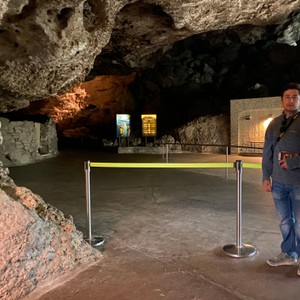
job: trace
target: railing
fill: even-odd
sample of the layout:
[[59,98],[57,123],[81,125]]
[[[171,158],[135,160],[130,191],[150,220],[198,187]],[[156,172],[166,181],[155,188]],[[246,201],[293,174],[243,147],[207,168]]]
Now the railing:
[[[257,147],[232,145],[216,144],[206,144],[186,143],[161,143],[159,144],[163,146],[163,149],[162,156],[166,163],[169,163],[169,155],[173,152],[171,151],[170,150],[170,146],[174,145],[175,147],[178,146],[189,146],[208,147],[224,147],[225,149],[225,157],[226,155],[225,162],[228,163],[229,161],[229,153],[231,148],[254,149],[260,149],[262,150],[264,148]],[[228,178],[228,167],[226,167],[225,170],[225,178]]]
[[[223,249],[226,254],[232,257],[239,258],[253,256],[256,252],[256,248],[248,244],[243,244],[242,241],[242,168],[243,164],[241,160],[238,160],[234,163],[163,163],[137,163],[93,162],[88,161],[84,162],[86,189],[87,224],[88,233],[87,240],[92,246],[98,246],[104,243],[104,238],[102,237],[92,235],[91,213],[91,201],[90,178],[90,167],[111,168],[186,168],[236,168],[236,208],[237,206],[236,215],[236,244],[229,244],[224,246]],[[261,164],[254,164],[246,163],[243,165],[247,168],[261,168]]]

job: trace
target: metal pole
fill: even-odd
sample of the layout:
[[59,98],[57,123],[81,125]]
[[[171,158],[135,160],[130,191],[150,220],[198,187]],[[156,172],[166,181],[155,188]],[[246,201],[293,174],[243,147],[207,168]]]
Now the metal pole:
[[168,150],[169,150],[168,148],[168,144],[166,144],[166,163],[170,162],[169,161],[168,154]]
[[[228,146],[226,146],[226,163],[228,164],[229,161],[228,156]],[[228,167],[227,165],[225,172],[225,178],[228,179]]]
[[91,202],[90,183],[90,161],[85,161],[84,164],[85,175],[86,195],[86,204],[87,224],[87,236],[85,239],[91,246],[96,247],[104,244],[105,241],[103,237],[99,236],[96,236],[92,237],[92,227],[91,214],[92,216],[91,209]]
[[91,222],[91,207],[90,188],[90,161],[86,161],[84,162],[85,176],[86,195],[86,204],[87,222],[87,238],[89,243],[91,244],[92,237]]
[[242,246],[241,242],[242,238],[242,230],[241,232],[242,224],[242,161],[237,159],[236,164],[236,169],[237,175],[236,173],[237,178],[236,187],[236,197],[237,201],[236,206],[236,244],[238,248],[241,248]]
[[238,159],[235,163],[236,173],[236,207],[236,244],[228,244],[223,247],[223,251],[228,255],[232,257],[239,258],[248,257],[252,256],[256,254],[256,248],[250,245],[246,244],[242,244],[242,161]]

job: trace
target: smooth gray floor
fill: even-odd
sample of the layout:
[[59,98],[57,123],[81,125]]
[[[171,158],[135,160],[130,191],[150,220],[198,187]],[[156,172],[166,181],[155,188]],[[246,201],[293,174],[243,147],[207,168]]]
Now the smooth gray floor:
[[[102,260],[82,271],[66,275],[63,280],[50,280],[48,284],[31,295],[31,299],[47,300],[52,299],[75,299],[147,300],[164,299],[172,300],[189,299],[300,299],[300,277],[296,276],[297,266],[272,268],[264,262],[270,257],[278,253],[281,240],[271,194],[263,192],[261,186],[261,170],[243,168],[243,195],[242,242],[256,246],[259,252],[254,256],[247,258],[233,258],[224,254],[222,246],[236,242],[236,176],[235,169],[229,169],[229,178],[225,179],[225,169],[109,169],[91,168],[92,225],[94,234],[105,236],[106,241]],[[85,183],[83,162],[87,160],[95,162],[113,161],[136,162],[163,162],[162,157],[158,155],[141,155],[101,153],[96,151],[73,151],[62,151],[59,156],[44,162],[26,166],[10,168],[11,176],[17,185],[26,186],[66,214],[71,214],[78,229],[86,232]],[[225,155],[195,154],[177,154],[170,157],[170,162],[225,162]],[[237,159],[247,162],[260,163],[261,157],[230,156],[228,161],[232,162]]]

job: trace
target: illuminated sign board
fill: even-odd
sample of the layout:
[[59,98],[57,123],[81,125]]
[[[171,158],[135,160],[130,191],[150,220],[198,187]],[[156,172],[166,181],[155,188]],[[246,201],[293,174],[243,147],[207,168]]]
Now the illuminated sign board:
[[130,115],[128,114],[117,114],[116,117],[117,133],[117,137],[129,137],[130,135]]
[[153,137],[157,135],[157,125],[156,118],[157,120],[157,115],[153,114],[143,114],[145,115],[141,115],[142,121],[142,135],[145,137]]

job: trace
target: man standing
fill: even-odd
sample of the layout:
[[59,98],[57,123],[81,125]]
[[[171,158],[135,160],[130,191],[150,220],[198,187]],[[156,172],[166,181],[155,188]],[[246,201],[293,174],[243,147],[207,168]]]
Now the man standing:
[[[297,261],[300,256],[300,118],[299,114],[300,90],[300,84],[296,83],[289,83],[283,90],[281,97],[281,101],[283,109],[283,114],[273,119],[266,130],[262,164],[263,176],[263,189],[268,192],[272,192],[277,214],[279,218],[282,237],[281,249],[281,253],[267,261],[268,265],[273,267],[287,265],[296,265]],[[297,273],[300,277],[300,266]]]

